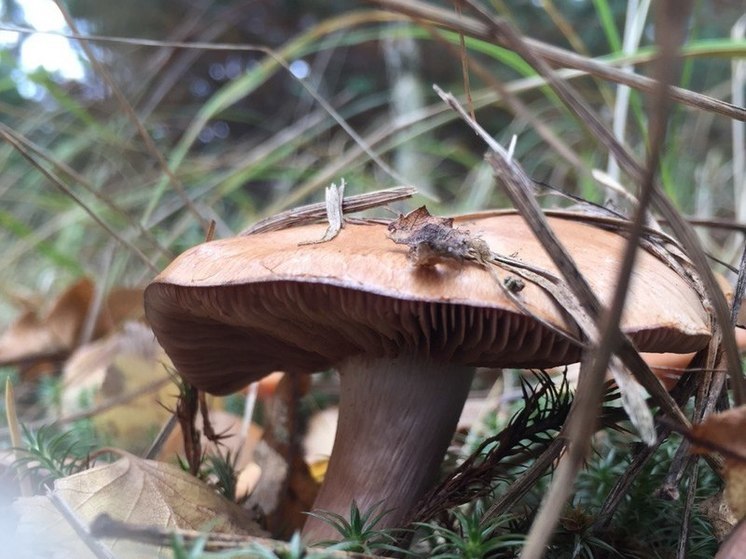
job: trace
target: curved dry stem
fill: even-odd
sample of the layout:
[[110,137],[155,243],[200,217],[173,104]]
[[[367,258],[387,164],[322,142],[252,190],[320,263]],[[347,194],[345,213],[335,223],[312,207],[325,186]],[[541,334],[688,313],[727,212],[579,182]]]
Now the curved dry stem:
[[[339,367],[341,379],[341,397],[338,428],[324,483],[314,504],[314,510],[334,512],[348,518],[351,502],[355,502],[363,513],[376,506],[378,511],[389,511],[375,527],[380,529],[399,525],[436,478],[439,466],[454,432],[473,377],[473,368],[460,365],[445,364],[409,355],[390,359],[351,358]],[[303,530],[303,538],[309,542],[339,539],[339,535],[332,526],[314,517],[309,517]]]

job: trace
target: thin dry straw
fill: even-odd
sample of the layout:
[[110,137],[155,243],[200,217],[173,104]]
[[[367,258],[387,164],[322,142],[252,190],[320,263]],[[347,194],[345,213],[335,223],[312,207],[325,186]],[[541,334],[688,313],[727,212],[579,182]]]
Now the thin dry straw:
[[[733,166],[734,198],[737,202],[736,209],[736,220],[746,220],[746,125],[742,122],[734,122],[732,127],[733,145]],[[746,242],[741,255],[731,315],[732,325],[736,325],[739,312],[746,289]],[[745,100],[744,87],[746,83],[746,60],[733,60],[732,69],[733,102],[737,104],[744,104]],[[732,38],[743,38],[746,34],[746,13],[733,25]]]
[[[733,121],[732,126],[734,198],[737,202],[735,216],[738,221],[746,220],[746,126],[745,122]],[[731,86],[733,103],[738,106],[746,106],[746,57],[732,60],[732,73]],[[732,29],[731,34],[732,39],[743,40],[746,35],[746,13],[737,20]]]
[[[278,230],[295,226],[317,222],[324,219],[327,214],[326,203],[315,203],[291,209],[260,221],[241,232],[239,236],[244,236],[259,233]],[[401,186],[383,190],[345,197],[342,201],[342,214],[354,213],[385,206],[394,202],[410,198],[418,192],[413,186]]]
[[[627,9],[623,46],[623,53],[630,55],[638,49],[650,5],[650,0],[630,0]],[[620,143],[624,143],[631,90],[628,86],[619,85],[614,103],[613,120],[613,132]],[[607,167],[607,174],[617,182],[620,178],[620,169],[614,158],[610,156]],[[632,65],[625,65],[621,69],[627,71],[632,71]]]
[[[532,129],[536,131],[550,147],[582,174],[589,172],[582,160],[572,149],[569,145],[558,136],[547,123],[533,113],[520,97],[511,91],[508,85],[499,80],[492,72],[476,59],[469,61],[469,68],[489,87],[495,91],[498,96],[515,115],[529,124]],[[449,53],[455,57],[461,58],[461,52],[445,39],[437,28],[424,22],[425,26],[432,37],[447,49]],[[472,118],[474,118],[474,102],[470,96],[467,100]]]

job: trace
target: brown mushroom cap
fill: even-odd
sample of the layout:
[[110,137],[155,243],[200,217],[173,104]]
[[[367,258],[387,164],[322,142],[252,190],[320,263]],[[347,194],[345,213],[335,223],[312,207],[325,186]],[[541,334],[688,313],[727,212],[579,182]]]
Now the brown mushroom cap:
[[[331,242],[298,246],[322,237],[325,225],[313,225],[204,243],[185,252],[157,277],[145,292],[146,313],[155,333],[182,375],[199,388],[216,393],[228,393],[275,370],[310,372],[325,369],[356,354],[390,358],[403,351],[466,365],[513,367],[547,367],[579,360],[579,349],[567,339],[522,313],[498,286],[488,272],[476,264],[440,264],[431,268],[415,268],[407,259],[407,247],[392,243],[383,224],[348,225]],[[640,351],[685,353],[701,349],[711,337],[706,312],[699,297],[678,274],[650,253],[640,250],[622,326]],[[558,218],[548,220],[603,303],[609,301],[625,239],[621,236],[581,222]],[[504,214],[457,218],[454,224],[485,240],[493,251],[557,273],[547,254],[518,215]],[[574,336],[578,334],[549,295],[528,281],[517,295],[532,313]]]

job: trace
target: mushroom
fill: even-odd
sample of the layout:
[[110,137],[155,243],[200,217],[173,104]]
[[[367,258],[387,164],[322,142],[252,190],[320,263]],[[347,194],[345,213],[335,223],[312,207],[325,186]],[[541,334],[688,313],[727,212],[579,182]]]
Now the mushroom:
[[[326,476],[313,508],[346,515],[353,500],[362,511],[376,506],[388,512],[378,527],[399,526],[437,476],[439,465],[451,439],[476,366],[542,368],[578,361],[581,350],[569,339],[579,333],[561,308],[539,287],[528,282],[515,293],[522,303],[520,310],[483,267],[473,263],[444,262],[425,267],[414,267],[407,257],[407,248],[389,241],[385,224],[349,224],[330,242],[299,245],[323,236],[325,225],[312,225],[204,243],[184,252],[149,285],[145,293],[146,315],[157,337],[183,377],[199,388],[217,394],[227,394],[275,370],[305,374],[336,367],[341,379],[339,425]],[[702,301],[683,279],[650,253],[640,250],[622,327],[641,351],[693,352],[705,346],[711,335]],[[602,301],[609,301],[624,237],[568,219],[548,218],[553,227]],[[557,273],[549,258],[517,214],[482,215],[458,218],[454,223],[490,244],[491,250]],[[302,534],[308,542],[335,537],[333,528],[313,517],[307,521]]]
[[[690,365],[696,353],[645,353],[641,355],[653,372],[668,390],[673,388]],[[742,355],[746,350],[746,330],[739,328],[735,328],[735,339],[738,350]]]

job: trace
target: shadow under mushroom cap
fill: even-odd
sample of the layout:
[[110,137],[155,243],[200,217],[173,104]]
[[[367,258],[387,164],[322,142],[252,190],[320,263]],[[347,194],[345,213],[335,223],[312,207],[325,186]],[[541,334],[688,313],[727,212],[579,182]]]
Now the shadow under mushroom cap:
[[[185,252],[155,279],[145,292],[146,314],[159,340],[183,376],[199,388],[216,393],[228,393],[275,370],[310,372],[326,369],[351,355],[393,356],[406,352],[469,365],[513,367],[545,367],[576,361],[581,353],[568,339],[535,321],[517,308],[486,270],[473,263],[445,263],[429,268],[416,268],[407,259],[407,247],[388,240],[386,225],[348,225],[331,242],[298,246],[302,242],[320,239],[326,226],[313,225],[204,243]],[[641,352],[690,352],[702,348],[710,338],[707,314],[698,296],[679,275],[650,253],[640,250],[622,326]],[[549,222],[602,302],[608,302],[613,292],[618,263],[626,241],[622,236],[568,219],[550,218]],[[519,215],[503,214],[487,217],[457,219],[455,224],[487,242],[493,252],[512,257],[557,274],[556,269]],[[528,282],[517,295],[530,312],[573,336],[578,332],[551,297],[540,287]]]

